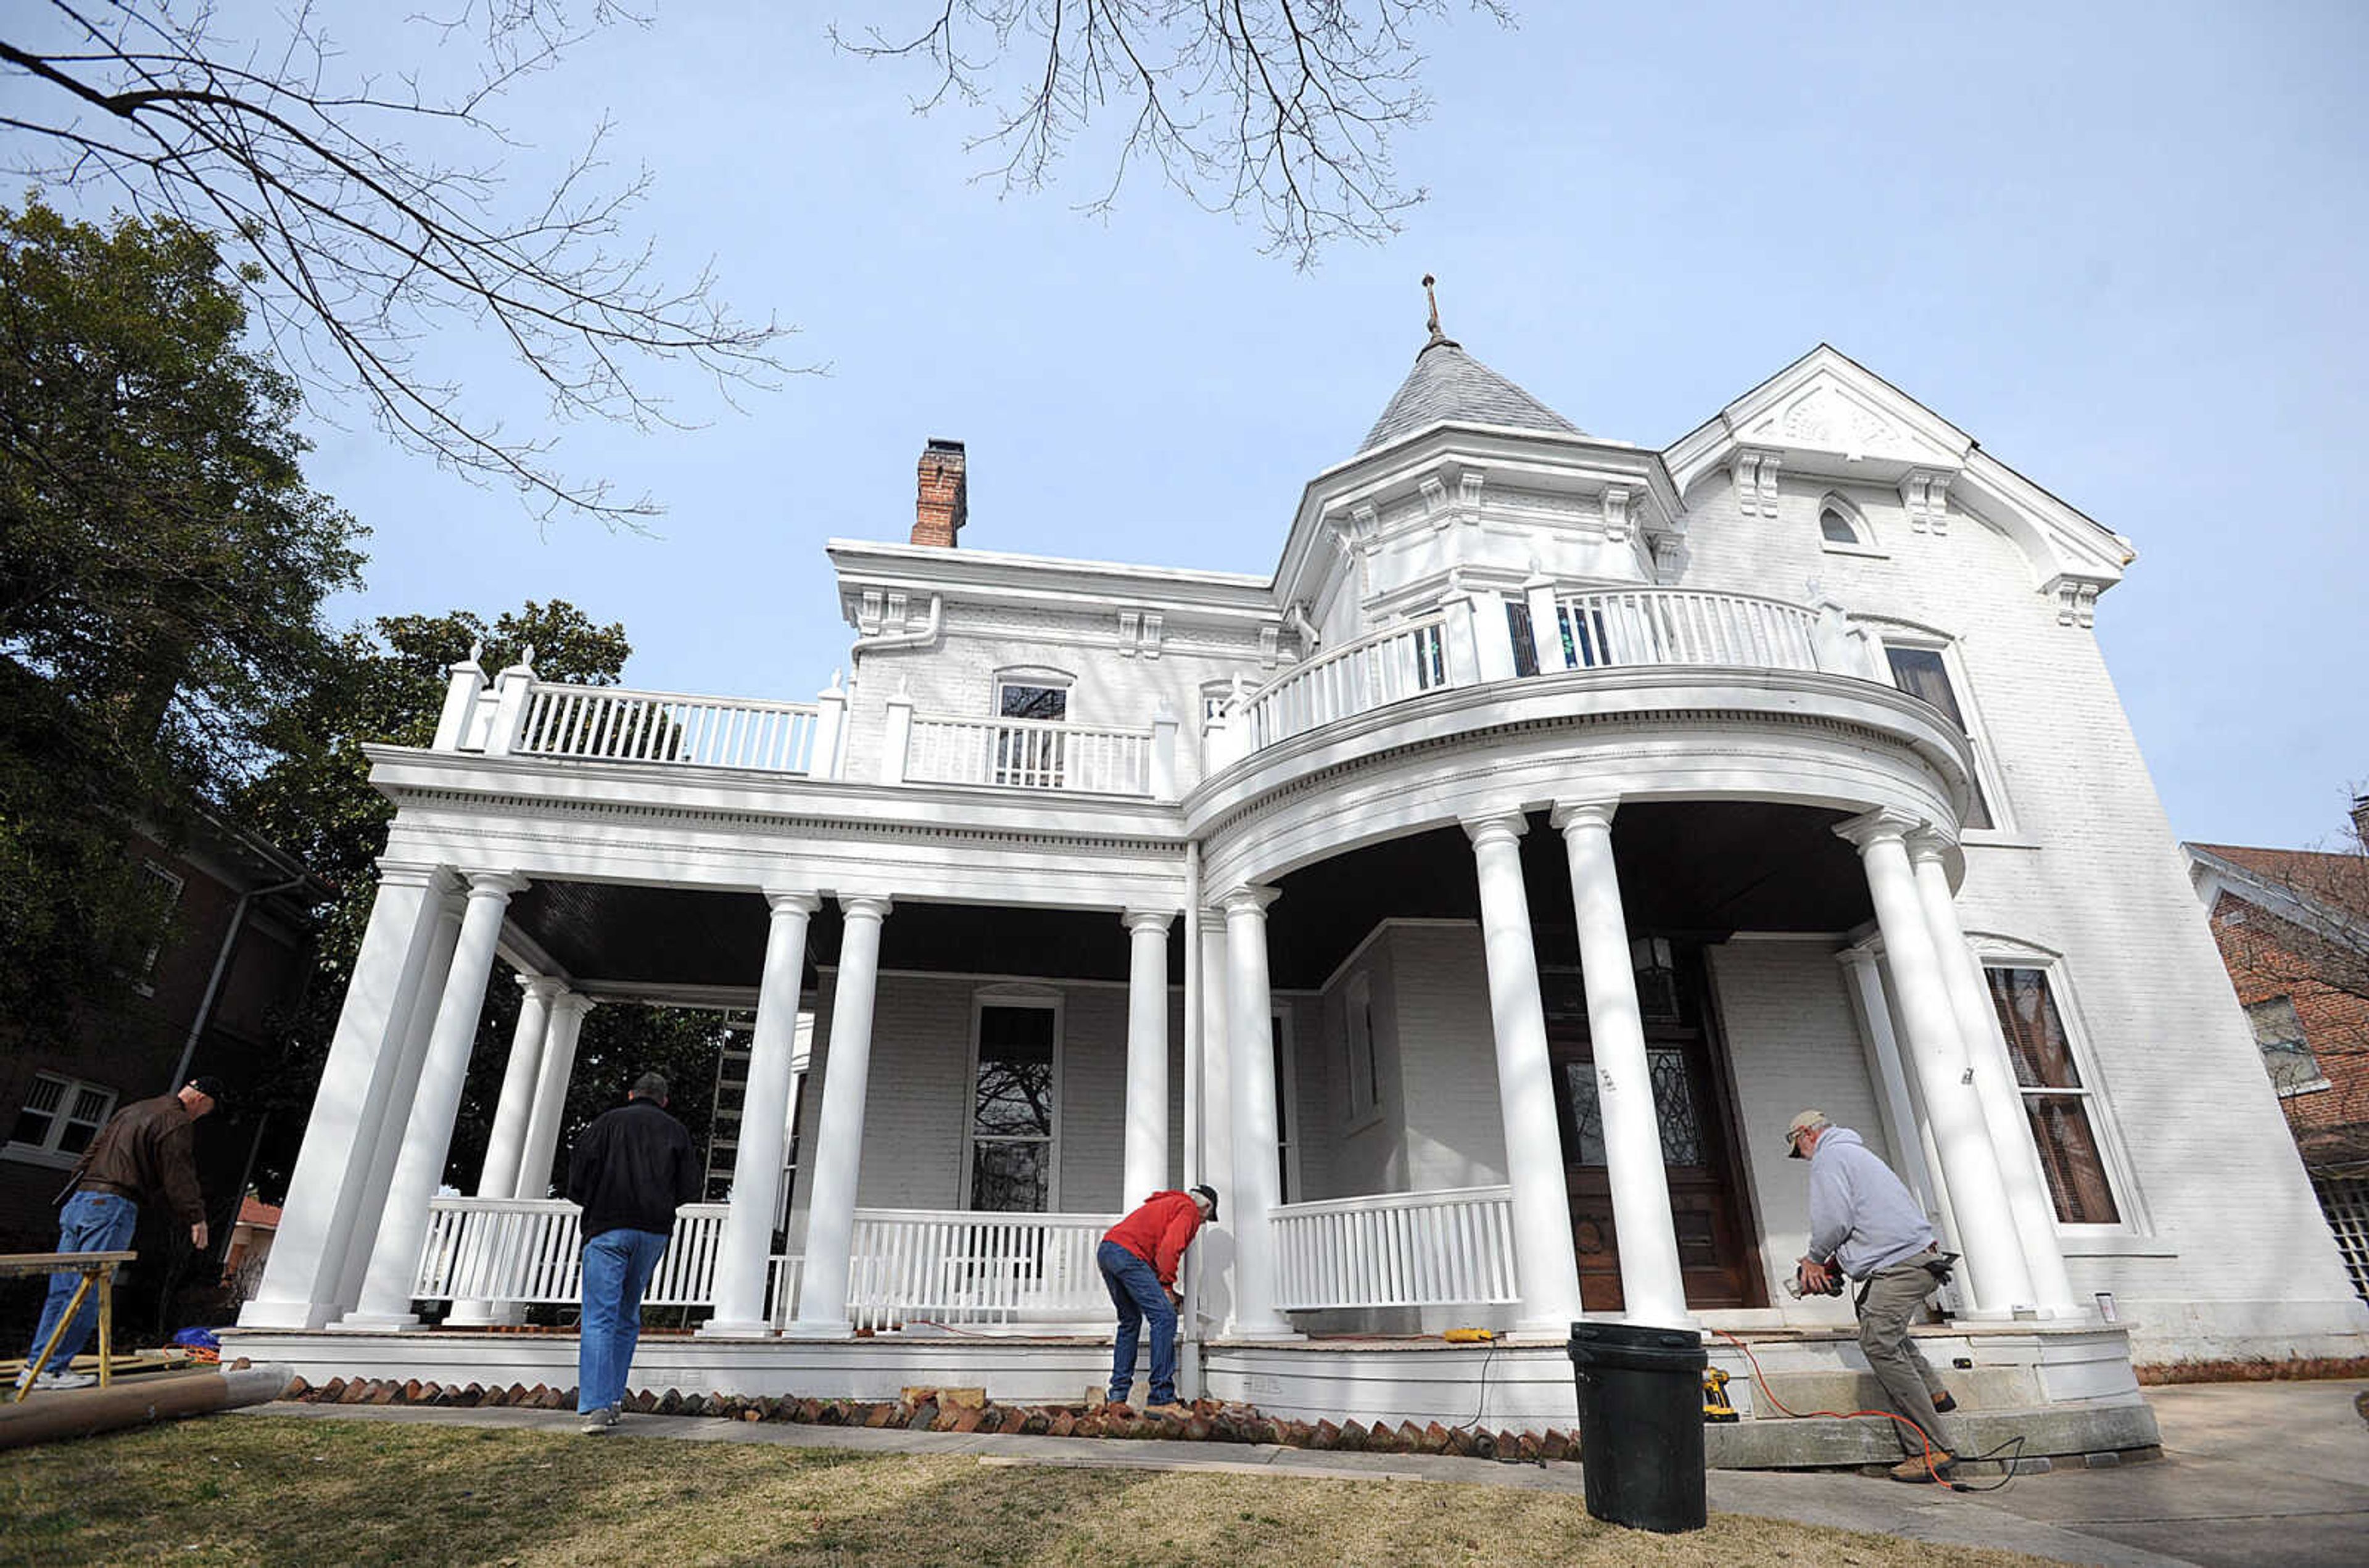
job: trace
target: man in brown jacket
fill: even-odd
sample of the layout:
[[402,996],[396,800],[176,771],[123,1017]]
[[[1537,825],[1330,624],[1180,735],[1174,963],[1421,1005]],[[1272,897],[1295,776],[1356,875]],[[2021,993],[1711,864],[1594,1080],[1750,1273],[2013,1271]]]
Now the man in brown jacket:
[[[192,1124],[214,1109],[223,1093],[219,1080],[200,1075],[174,1094],[140,1101],[118,1112],[99,1131],[79,1160],[61,1195],[60,1253],[119,1251],[132,1241],[142,1197],[161,1194],[198,1250],[205,1249],[210,1238],[194,1162]],[[71,1368],[94,1329],[97,1313],[96,1298],[87,1298],[41,1370],[30,1360],[48,1343],[80,1282],[79,1274],[52,1274],[48,1295],[19,1383],[44,1390],[81,1388],[97,1380]]]

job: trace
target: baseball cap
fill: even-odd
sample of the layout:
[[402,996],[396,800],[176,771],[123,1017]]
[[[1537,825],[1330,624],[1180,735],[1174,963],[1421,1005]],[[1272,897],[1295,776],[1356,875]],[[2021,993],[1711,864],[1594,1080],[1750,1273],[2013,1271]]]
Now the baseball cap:
[[194,1077],[188,1082],[188,1087],[193,1088],[220,1105],[226,1100],[226,1092],[221,1080],[215,1076],[207,1074]]
[[[1790,1146],[1797,1134],[1809,1128],[1831,1122],[1825,1113],[1817,1109],[1805,1109],[1795,1116],[1788,1127],[1785,1136]],[[1803,1158],[1797,1146],[1789,1150],[1789,1158]]]
[[1208,1219],[1212,1222],[1218,1221],[1219,1214],[1219,1198],[1216,1191],[1212,1186],[1206,1185],[1197,1185],[1189,1190],[1191,1194],[1206,1198],[1209,1206]]

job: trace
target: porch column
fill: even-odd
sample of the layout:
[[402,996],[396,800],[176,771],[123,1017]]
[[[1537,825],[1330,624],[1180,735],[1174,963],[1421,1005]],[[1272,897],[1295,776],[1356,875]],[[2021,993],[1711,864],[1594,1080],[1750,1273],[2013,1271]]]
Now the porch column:
[[[521,973],[516,977],[523,993],[476,1191],[479,1198],[508,1199],[516,1196],[521,1150],[533,1089],[545,1045],[551,1001],[560,988],[557,980]],[[476,1299],[455,1299],[445,1322],[451,1324],[484,1324],[504,1320],[493,1302]]]
[[435,935],[446,874],[433,865],[382,864],[376,894],[296,1162],[279,1231],[256,1296],[244,1305],[238,1321],[245,1327],[307,1330],[320,1326],[343,1309],[338,1286],[370,1168],[372,1149],[389,1113],[395,1078],[409,1018]]
[[785,1332],[795,1338],[846,1338],[853,1333],[846,1307],[876,997],[881,926],[892,902],[884,896],[842,896],[843,932],[813,1162],[813,1175],[797,1314]]
[[792,1072],[809,917],[819,908],[819,897],[803,890],[767,891],[771,913],[749,1070],[742,1100],[729,1207],[724,1223],[714,1278],[714,1317],[699,1333],[709,1337],[755,1337],[771,1333],[766,1289],[776,1201],[784,1168]]
[[1932,1150],[1928,1125],[1918,1115],[1904,1068],[1873,949],[1862,944],[1844,950],[1837,958],[1848,973],[1848,992],[1861,1029],[1871,1081],[1880,1087],[1879,1107],[1888,1143],[1897,1162],[1895,1172],[1928,1214],[1940,1221],[1950,1238],[1944,1244],[1958,1251],[1953,1219],[1948,1215],[1946,1196],[1934,1173],[1938,1160]]
[[[1228,948],[1225,910],[1213,906],[1202,911],[1199,962],[1201,979],[1202,1179],[1215,1185],[1230,1185],[1233,1179],[1233,1143],[1231,1112],[1231,1066],[1228,1050]],[[1234,1315],[1234,1246],[1229,1228],[1221,1226],[1203,1234],[1196,1243],[1196,1308],[1213,1333],[1230,1333]],[[1231,1212],[1236,1203],[1230,1196],[1221,1212]]]
[[1517,839],[1528,829],[1525,815],[1516,810],[1466,820],[1463,825],[1473,845],[1478,883],[1521,1307],[1516,1328],[1523,1332],[1567,1333],[1582,1307],[1542,1004]]
[[1949,841],[1928,830],[1910,834],[1907,842],[1914,877],[1994,1150],[2038,1306],[2054,1316],[2078,1311],[2055,1231],[2055,1215],[2017,1089],[2010,1080],[1992,1002],[1961,925],[1944,859]]
[[1122,918],[1130,940],[1130,969],[1122,1188],[1119,1207],[1123,1213],[1158,1191],[1169,1189],[1169,1036],[1167,933],[1173,916],[1170,911],[1130,910]]
[[514,1187],[515,1196],[541,1199],[550,1195],[558,1139],[584,1017],[598,1004],[580,993],[563,988],[553,1001],[548,1030]]
[[1974,1310],[2002,1316],[2033,1299],[2007,1194],[1948,993],[1940,962],[1925,920],[1904,839],[1918,822],[1887,807],[1850,819],[1834,830],[1860,851],[1907,1036],[1908,1054],[1965,1250],[1968,1291]]
[[375,1130],[370,1152],[370,1163],[341,1270],[338,1316],[352,1310],[358,1302],[387,1209],[387,1196],[403,1145],[435,1021],[453,962],[465,910],[465,884],[456,878],[452,892],[440,901],[436,927],[406,1024],[386,1114]]
[[451,969],[439,1003],[420,1078],[388,1191],[385,1209],[357,1306],[337,1326],[357,1330],[406,1328],[419,1322],[409,1308],[422,1242],[428,1227],[429,1205],[441,1177],[508,902],[527,880],[509,872],[468,873],[468,898]]
[[1550,820],[1563,833],[1572,884],[1585,999],[1627,1318],[1633,1322],[1678,1326],[1689,1324],[1654,1092],[1622,900],[1608,832],[1618,802],[1576,802],[1559,804]]
[[1229,1090],[1232,1140],[1232,1192],[1221,1194],[1221,1212],[1229,1214],[1235,1244],[1235,1334],[1244,1337],[1297,1337],[1274,1303],[1276,1271],[1270,1213],[1277,1202],[1278,1133],[1272,1053],[1268,1047],[1273,1024],[1265,910],[1278,895],[1273,888],[1244,887],[1229,894],[1222,903],[1227,916]]

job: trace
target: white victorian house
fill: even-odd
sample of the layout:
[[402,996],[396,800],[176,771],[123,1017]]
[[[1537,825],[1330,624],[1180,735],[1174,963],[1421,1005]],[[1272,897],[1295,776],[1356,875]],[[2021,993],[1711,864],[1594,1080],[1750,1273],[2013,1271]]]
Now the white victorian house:
[[[1313,477],[1270,574],[1182,571],[965,548],[965,451],[933,441],[907,544],[834,542],[851,676],[812,702],[700,697],[544,683],[531,668],[457,667],[435,744],[374,752],[376,783],[396,804],[383,878],[243,1353],[349,1374],[566,1384],[567,1335],[484,1331],[574,1295],[574,1213],[547,1195],[577,1029],[588,1006],[688,1005],[754,1011],[729,1203],[686,1209],[651,1299],[712,1308],[696,1337],[646,1340],[635,1385],[819,1396],[892,1394],[900,1385],[982,1383],[1001,1400],[1074,1398],[1106,1368],[1108,1305],[1091,1256],[1102,1228],[1154,1188],[1212,1182],[1224,1219],[1194,1250],[1186,1380],[1278,1413],[1544,1426],[1572,1420],[1564,1338],[1591,1315],[1697,1326],[1754,1345],[1772,1391],[1861,1367],[1846,1301],[1793,1301],[1779,1288],[1803,1246],[1806,1168],[1784,1159],[1786,1119],[1805,1105],[1862,1130],[1963,1254],[1932,1346],[1971,1409],[2012,1413],[2034,1452],[2152,1442],[2133,1361],[2363,1354],[2365,1309],[2352,1296],[2221,965],[2090,628],[2097,600],[2134,558],[2112,533],[1984,452],[1965,433],[1831,349],[1819,348],[1661,451],[1587,435],[1435,331],[1356,455]],[[446,1172],[449,1137],[487,986],[514,967],[528,990],[483,1171]],[[1771,1416],[1731,1337],[1713,1338],[1749,1413]],[[802,1013],[813,1016],[793,1123],[794,1055]],[[1452,1326],[1500,1332],[1493,1345],[1447,1345]]]

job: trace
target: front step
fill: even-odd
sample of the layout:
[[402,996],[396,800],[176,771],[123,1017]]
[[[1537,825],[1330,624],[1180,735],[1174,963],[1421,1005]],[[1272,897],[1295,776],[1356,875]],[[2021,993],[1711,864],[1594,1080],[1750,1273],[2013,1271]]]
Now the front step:
[[[2022,1459],[2114,1454],[2134,1458],[2151,1457],[2160,1439],[2152,1409],[2142,1402],[2041,1406],[2020,1409],[1957,1412],[1943,1418],[1951,1436],[1970,1454],[1988,1454],[2023,1436]],[[1897,1461],[1902,1453],[1890,1420],[1808,1417],[1800,1419],[1767,1418],[1705,1426],[1707,1462],[1713,1469],[1792,1469],[1836,1468]]]

